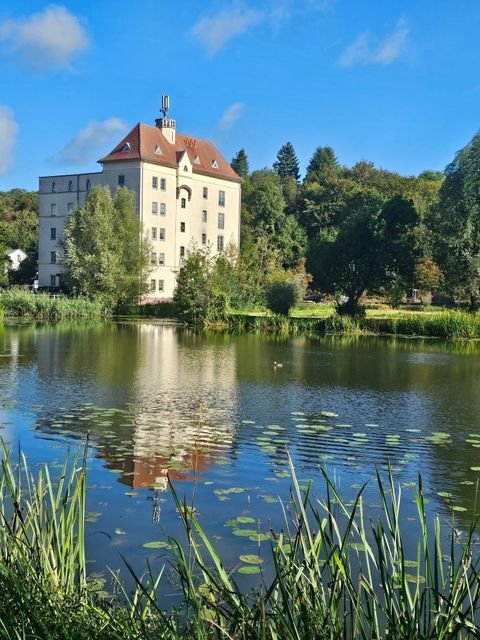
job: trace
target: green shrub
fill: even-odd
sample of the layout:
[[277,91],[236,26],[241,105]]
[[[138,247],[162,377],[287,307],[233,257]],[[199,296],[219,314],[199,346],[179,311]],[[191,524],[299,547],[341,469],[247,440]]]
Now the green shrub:
[[291,308],[300,302],[302,295],[301,285],[295,280],[286,281],[284,280],[277,280],[267,285],[265,293],[266,297],[267,306],[272,312],[284,315],[288,315]]

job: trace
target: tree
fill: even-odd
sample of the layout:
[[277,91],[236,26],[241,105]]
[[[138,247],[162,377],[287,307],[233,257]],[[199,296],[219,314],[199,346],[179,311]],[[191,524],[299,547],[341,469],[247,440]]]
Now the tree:
[[237,174],[243,177],[247,177],[249,172],[249,168],[248,159],[245,151],[242,147],[237,153],[232,160],[231,166]]
[[64,273],[64,284],[71,293],[92,298],[102,298],[108,306],[114,308],[121,304],[136,302],[148,289],[146,278],[150,251],[150,246],[147,240],[141,238],[141,226],[135,213],[134,194],[125,189],[118,189],[113,199],[109,188],[97,186],[91,189],[83,206],[76,208],[67,219],[61,246],[63,250],[62,262]]
[[[228,305],[228,297],[223,289],[219,289],[219,279],[215,274],[215,261],[210,255],[209,251],[200,249],[196,246],[189,249],[177,276],[174,300],[177,310],[178,317],[189,324],[198,325],[204,325],[210,322],[224,319]],[[222,259],[221,270],[225,271],[226,265]]]
[[440,189],[440,197],[438,205],[431,219],[431,226],[436,236],[435,259],[443,272],[448,290],[454,294],[468,298],[472,312],[480,307],[480,131],[466,146],[457,153],[454,159],[446,168],[444,181]]
[[289,177],[293,177],[296,182],[298,182],[300,178],[299,164],[293,145],[289,142],[288,142],[282,146],[278,152],[277,159],[274,163],[273,168],[280,178],[283,180]]
[[307,167],[306,173],[304,181],[306,182],[318,180],[323,175],[325,171],[330,171],[335,170],[338,166],[338,162],[334,150],[328,146],[324,147],[318,146],[314,152]]

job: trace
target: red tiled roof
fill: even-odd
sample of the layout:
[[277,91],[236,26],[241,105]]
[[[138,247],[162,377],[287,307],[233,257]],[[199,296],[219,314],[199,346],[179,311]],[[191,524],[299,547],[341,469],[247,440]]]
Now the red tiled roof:
[[[243,181],[241,177],[234,171],[212,143],[178,133],[176,133],[174,144],[169,143],[159,128],[138,123],[108,155],[99,160],[99,163],[127,160],[141,160],[167,166],[176,167],[182,155],[186,150],[194,172],[239,182]],[[215,161],[219,168],[211,166]]]

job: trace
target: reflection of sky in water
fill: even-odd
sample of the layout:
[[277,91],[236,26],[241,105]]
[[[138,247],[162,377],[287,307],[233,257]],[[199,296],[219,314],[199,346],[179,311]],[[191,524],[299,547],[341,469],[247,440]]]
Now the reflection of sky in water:
[[[370,339],[298,338],[287,340],[259,336],[199,335],[155,322],[50,327],[5,328],[0,363],[0,388],[4,397],[0,409],[3,436],[14,445],[19,441],[33,463],[61,460],[67,443],[82,443],[89,432],[92,444],[89,460],[89,549],[100,565],[119,566],[118,550],[139,562],[166,552],[142,549],[144,542],[166,539],[163,529],[176,536],[180,525],[166,482],[167,471],[181,493],[195,494],[195,505],[202,522],[232,564],[241,552],[258,550],[258,542],[233,534],[226,521],[241,516],[255,519],[254,529],[264,533],[281,526],[282,516],[278,498],[287,499],[290,485],[285,447],[289,450],[303,485],[311,479],[319,496],[323,495],[320,467],[326,467],[347,497],[389,463],[393,465],[396,480],[404,485],[404,515],[411,518],[414,509],[412,484],[421,470],[432,508],[448,517],[451,504],[468,510],[473,497],[476,474],[469,467],[479,465],[480,429],[477,399],[480,362],[475,353],[459,353],[444,344]],[[378,499],[371,482],[364,494],[372,515]],[[437,496],[437,492],[451,492],[452,498]]]

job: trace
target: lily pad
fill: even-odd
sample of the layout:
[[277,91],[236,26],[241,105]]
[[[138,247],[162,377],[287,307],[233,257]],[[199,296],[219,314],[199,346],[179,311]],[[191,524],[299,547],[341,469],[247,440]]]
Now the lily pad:
[[261,571],[260,567],[251,565],[245,565],[247,566],[243,566],[238,569],[238,573],[248,575],[259,574]]
[[240,560],[245,563],[254,565],[258,565],[263,563],[263,559],[261,558],[257,555],[252,554],[248,554],[246,555],[240,555]]
[[167,542],[159,541],[153,541],[145,543],[141,546],[144,548],[151,549],[158,549],[167,548],[170,546]]

